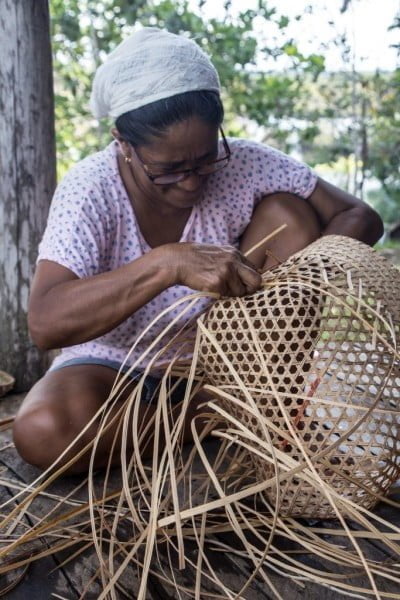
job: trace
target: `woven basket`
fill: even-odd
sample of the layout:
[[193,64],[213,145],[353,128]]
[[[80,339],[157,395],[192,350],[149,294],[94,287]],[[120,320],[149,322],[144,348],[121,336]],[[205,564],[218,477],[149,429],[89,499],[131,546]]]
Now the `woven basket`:
[[[336,515],[326,495],[318,486],[321,480],[327,488],[365,508],[372,508],[400,475],[400,372],[399,368],[400,272],[366,245],[343,236],[325,236],[263,276],[263,289],[252,296],[221,300],[214,304],[203,321],[210,335],[202,338],[199,358],[211,384],[247,403],[255,402],[257,412],[247,410],[228,400],[221,400],[227,410],[261,440],[273,446],[279,465],[299,465],[301,474],[282,478],[278,497],[276,484],[267,492],[268,501],[275,506],[279,498],[279,512],[281,516],[328,518]],[[261,482],[276,475],[273,464],[249,450],[257,477]],[[310,466],[303,453],[310,457],[315,478],[310,482]],[[237,375],[251,397],[251,402],[238,383]],[[282,453],[293,462],[278,460]],[[249,445],[257,450],[257,442]]]
[[6,394],[7,393],[14,387],[15,381],[14,377],[4,371],[0,371],[0,397]]

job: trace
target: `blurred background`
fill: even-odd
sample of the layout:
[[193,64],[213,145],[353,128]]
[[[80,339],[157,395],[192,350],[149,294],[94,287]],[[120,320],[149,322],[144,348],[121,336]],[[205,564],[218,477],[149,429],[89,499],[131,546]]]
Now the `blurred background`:
[[107,53],[134,30],[146,25],[157,26],[192,37],[211,57],[220,74],[226,113],[225,130],[231,135],[250,137],[278,148],[313,166],[320,175],[370,203],[380,212],[386,224],[385,246],[391,248],[400,244],[400,176],[399,167],[400,145],[400,0],[311,0],[307,2],[294,2],[290,0],[230,0],[218,2],[214,0],[158,1],[130,0],[50,0],[56,103],[58,179],[77,161],[110,142],[109,123],[97,123],[90,114],[88,104],[93,73]]

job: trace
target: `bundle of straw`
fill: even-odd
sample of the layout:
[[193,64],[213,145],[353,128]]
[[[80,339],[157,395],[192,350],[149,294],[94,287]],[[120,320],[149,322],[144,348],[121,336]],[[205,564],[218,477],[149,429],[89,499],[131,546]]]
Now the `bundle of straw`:
[[[84,430],[100,423],[97,435],[87,448],[92,451],[88,479],[62,498],[51,485],[86,450],[82,449],[62,467],[62,456],[44,473],[25,488],[3,474],[2,482],[19,492],[1,505],[3,535],[0,556],[0,575],[25,568],[32,562],[57,551],[70,550],[62,565],[92,549],[98,564],[79,597],[146,599],[150,578],[155,578],[175,598],[250,599],[254,582],[261,581],[267,596],[284,600],[279,585],[289,577],[294,586],[315,583],[356,598],[397,598],[400,581],[400,528],[369,511],[377,499],[396,504],[383,496],[399,472],[399,306],[400,274],[368,247],[348,238],[325,237],[263,277],[263,289],[249,298],[219,300],[198,321],[192,362],[182,362],[193,343],[191,322],[164,347],[161,333],[147,350],[158,348],[126,401],[118,402],[130,378],[120,374],[107,401]],[[109,465],[100,477],[94,473],[96,449],[111,420],[118,421],[121,442],[119,479]],[[247,560],[251,575],[241,582],[218,572],[209,552],[234,552],[235,561]],[[146,375],[165,358],[166,363],[155,402],[147,418],[140,411],[142,391]],[[330,530],[302,523],[288,515],[334,515],[338,521]],[[208,395],[201,413],[190,422],[194,445],[185,448],[190,406],[204,389]],[[175,323],[180,322],[190,307],[202,302],[205,294],[194,294],[164,312],[182,307]],[[365,554],[365,541],[379,542],[388,559],[380,563]],[[178,383],[173,374],[187,383],[182,403],[171,407],[171,396]],[[145,461],[140,448],[151,445],[151,458]],[[320,566],[302,558],[317,555]],[[285,551],[278,539],[293,545]],[[43,497],[50,505],[43,515]],[[30,521],[19,534],[26,515]],[[82,497],[82,485],[86,485],[87,497]],[[70,454],[78,438],[65,452]],[[132,565],[138,576],[132,581]]]

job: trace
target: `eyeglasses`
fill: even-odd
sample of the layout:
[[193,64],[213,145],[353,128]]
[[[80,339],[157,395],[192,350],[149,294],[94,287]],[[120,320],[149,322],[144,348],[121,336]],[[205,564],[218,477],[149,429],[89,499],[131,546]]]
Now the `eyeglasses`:
[[136,156],[141,164],[143,169],[150,181],[156,185],[167,185],[177,183],[186,179],[192,174],[201,175],[209,175],[222,169],[228,165],[231,157],[231,151],[222,129],[220,127],[220,131],[225,154],[226,155],[212,162],[207,163],[194,168],[188,169],[182,171],[160,174],[152,174],[149,170],[148,165],[143,162],[136,150],[132,147]]

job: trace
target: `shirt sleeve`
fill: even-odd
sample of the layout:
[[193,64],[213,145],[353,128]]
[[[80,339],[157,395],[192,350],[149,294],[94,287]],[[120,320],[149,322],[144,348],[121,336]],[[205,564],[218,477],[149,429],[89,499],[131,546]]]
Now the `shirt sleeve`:
[[73,169],[63,180],[57,188],[53,198],[45,231],[39,248],[37,261],[44,259],[53,261],[69,269],[80,278],[88,277],[101,272],[101,258],[105,242],[104,229],[104,218],[101,212],[101,191],[96,185],[80,176],[78,169]]
[[252,142],[248,144],[246,152],[251,159],[253,174],[253,180],[255,199],[256,202],[260,201],[263,196],[279,192],[286,192],[291,193],[305,199],[311,195],[317,182],[317,176],[313,170],[307,165],[277,150],[262,144]]

